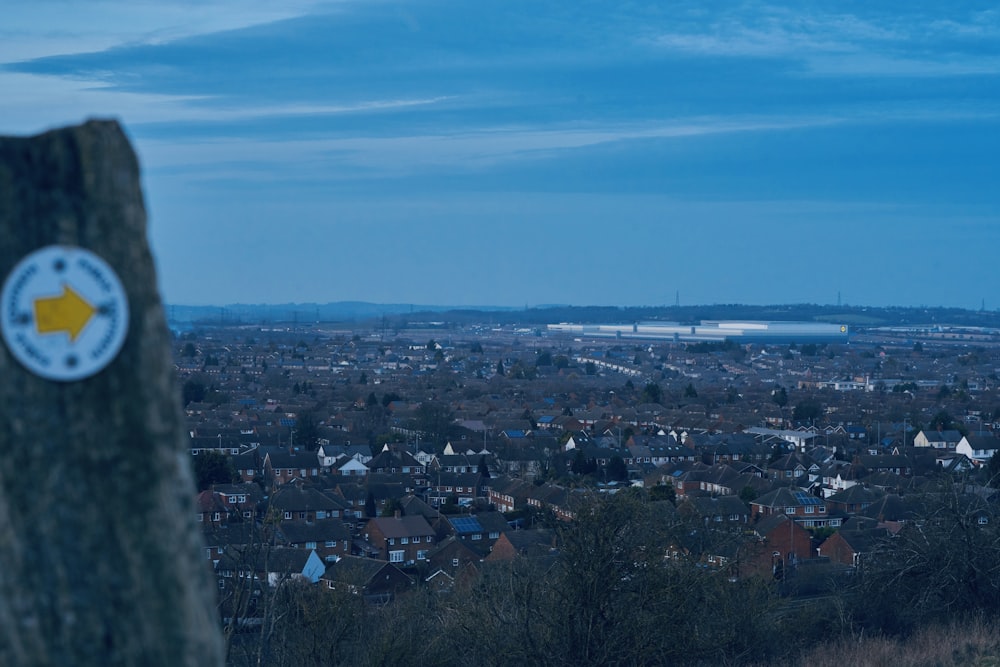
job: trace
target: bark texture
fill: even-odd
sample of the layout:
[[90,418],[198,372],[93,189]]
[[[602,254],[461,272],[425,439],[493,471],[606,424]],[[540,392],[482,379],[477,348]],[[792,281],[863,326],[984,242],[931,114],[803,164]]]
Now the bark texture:
[[16,263],[34,250],[52,244],[78,246],[100,255],[119,275],[129,303],[129,331],[119,355],[97,375],[75,382],[52,382],[31,374],[0,344],[0,665],[220,665],[221,643],[209,570],[200,550],[201,537],[194,522],[194,490],[166,324],[146,235],[146,218],[137,159],[121,127],[114,121],[92,121],[28,138],[0,138],[0,281],[6,278]]

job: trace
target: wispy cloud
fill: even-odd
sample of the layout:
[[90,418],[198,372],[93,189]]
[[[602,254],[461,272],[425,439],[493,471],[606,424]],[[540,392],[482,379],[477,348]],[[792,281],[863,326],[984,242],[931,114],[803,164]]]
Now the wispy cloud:
[[317,11],[330,11],[350,0],[284,0],[278,3],[271,0],[215,0],[208,2],[185,0],[135,0],[126,4],[115,0],[89,0],[85,3],[72,0],[34,0],[5,5],[0,30],[0,64],[51,56],[95,52],[126,45],[147,44],[161,44],[189,37],[239,29],[305,15]]
[[800,72],[818,75],[846,75],[934,77],[1000,73],[1000,11],[971,12],[962,18],[937,20],[914,13],[876,13],[879,6],[873,6],[869,16],[791,10],[770,6],[763,6],[750,11],[745,8],[730,11],[710,21],[692,21],[677,29],[658,34],[652,42],[665,51],[700,57],[779,58],[799,63]]
[[631,124],[619,126],[531,128],[527,127],[492,127],[473,132],[376,137],[317,138],[308,140],[263,141],[250,139],[228,140],[144,140],[143,145],[144,160],[149,169],[183,169],[203,175],[214,173],[217,177],[232,178],[238,174],[251,179],[264,174],[270,179],[299,179],[302,171],[348,173],[355,177],[383,178],[424,172],[428,169],[460,170],[464,172],[486,169],[505,163],[553,158],[567,151],[610,144],[736,133],[761,132],[831,125],[843,121],[833,116],[775,118],[688,118],[650,124]]

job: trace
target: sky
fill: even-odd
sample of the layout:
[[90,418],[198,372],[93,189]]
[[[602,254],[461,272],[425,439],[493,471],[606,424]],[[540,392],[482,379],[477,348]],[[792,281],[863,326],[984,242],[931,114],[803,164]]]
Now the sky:
[[1000,308],[1000,13],[995,4],[911,0],[807,2],[464,0],[5,0],[0,28],[0,135],[28,135],[95,117],[120,119],[141,159],[152,246],[164,300],[170,304],[295,303],[344,301],[465,306],[773,304],[796,303]]

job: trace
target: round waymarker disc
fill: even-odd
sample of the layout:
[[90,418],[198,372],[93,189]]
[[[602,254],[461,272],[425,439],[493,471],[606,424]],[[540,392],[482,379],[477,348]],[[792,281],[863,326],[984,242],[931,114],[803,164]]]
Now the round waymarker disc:
[[71,246],[46,246],[24,257],[9,274],[0,293],[0,334],[13,356],[28,370],[46,379],[65,382],[83,379],[101,371],[116,357],[124,342],[128,327],[128,304],[124,289],[117,275],[105,261],[91,251]]

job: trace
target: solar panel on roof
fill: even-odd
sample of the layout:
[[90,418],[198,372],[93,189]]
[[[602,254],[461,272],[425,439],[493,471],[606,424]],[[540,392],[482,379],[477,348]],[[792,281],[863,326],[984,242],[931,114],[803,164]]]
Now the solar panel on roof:
[[795,497],[797,502],[803,505],[818,505],[822,503],[821,499],[814,496],[805,492],[800,491],[798,492],[794,492]]
[[483,530],[476,517],[460,517],[451,519],[451,523],[457,532],[464,533],[480,532]]

